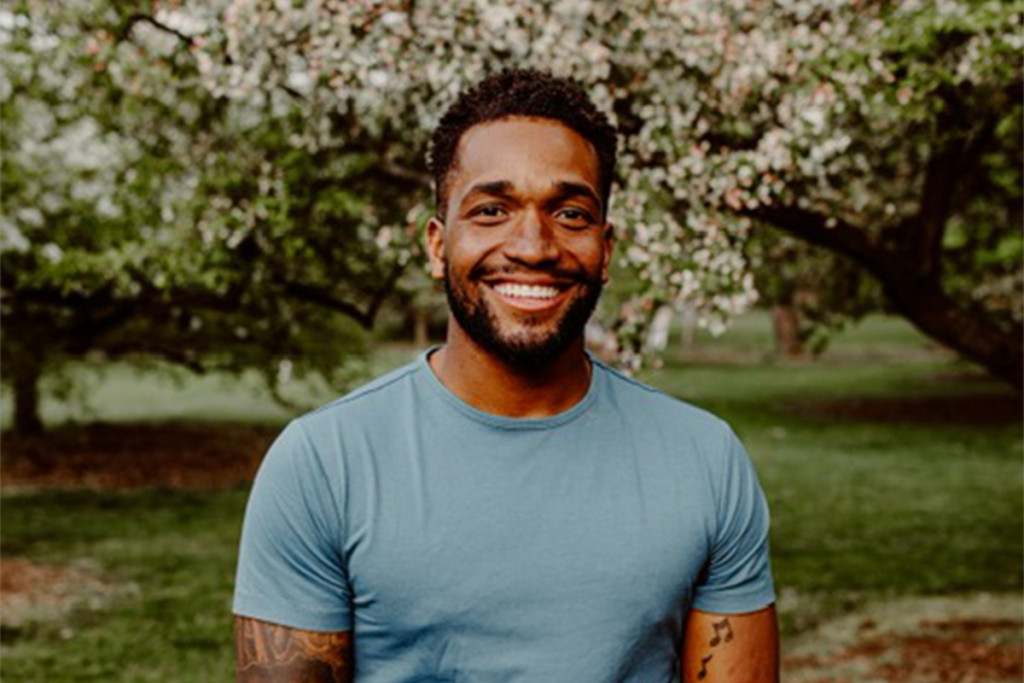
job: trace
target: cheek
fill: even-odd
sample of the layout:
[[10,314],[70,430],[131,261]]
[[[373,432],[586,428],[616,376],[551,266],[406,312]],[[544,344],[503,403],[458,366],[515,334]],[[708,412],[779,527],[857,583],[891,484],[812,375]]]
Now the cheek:
[[501,238],[497,231],[465,231],[460,234],[453,233],[454,239],[450,239],[445,250],[446,257],[452,265],[470,266],[484,259],[489,255],[501,248]]
[[573,255],[575,260],[589,271],[603,271],[609,253],[603,240],[588,235],[580,239],[573,240],[567,251]]

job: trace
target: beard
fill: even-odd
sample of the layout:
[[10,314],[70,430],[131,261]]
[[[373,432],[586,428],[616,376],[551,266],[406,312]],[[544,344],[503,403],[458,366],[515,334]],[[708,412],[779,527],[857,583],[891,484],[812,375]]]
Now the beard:
[[[444,284],[449,306],[454,318],[471,339],[480,347],[511,366],[525,370],[541,367],[557,357],[583,335],[585,325],[595,308],[603,286],[602,278],[589,276],[583,273],[559,271],[551,274],[559,278],[576,283],[580,288],[572,297],[558,319],[549,320],[541,316],[523,315],[519,330],[504,330],[498,317],[480,290],[482,277],[504,273],[512,273],[513,269],[488,268],[479,266],[473,269],[467,278],[453,275],[446,262],[444,276]],[[477,283],[476,295],[471,293],[470,281]]]

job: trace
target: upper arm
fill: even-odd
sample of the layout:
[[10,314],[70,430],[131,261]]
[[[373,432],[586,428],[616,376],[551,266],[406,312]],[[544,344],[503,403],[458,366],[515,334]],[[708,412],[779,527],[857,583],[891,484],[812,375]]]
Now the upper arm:
[[751,681],[762,683],[777,683],[779,679],[778,658],[778,629],[775,609],[773,604],[761,610],[745,614],[718,614],[692,609],[687,619],[681,656],[683,683],[745,683]]
[[320,632],[345,631],[352,628],[350,590],[344,556],[343,512],[335,490],[343,486],[339,472],[325,470],[325,463],[300,425],[293,423],[280,436],[266,456],[256,477],[246,510],[240,545],[233,609],[234,613],[274,623],[283,623]]
[[727,430],[726,439],[721,457],[712,458],[711,486],[713,511],[707,560],[699,582],[695,585],[692,606],[704,612],[733,614],[746,612],[774,602],[775,595],[770,566],[769,549],[770,516],[766,500],[752,463],[744,448],[731,430]]
[[349,683],[352,679],[352,640],[350,631],[321,632],[295,629],[243,616],[235,616],[236,668],[238,682],[285,683]]

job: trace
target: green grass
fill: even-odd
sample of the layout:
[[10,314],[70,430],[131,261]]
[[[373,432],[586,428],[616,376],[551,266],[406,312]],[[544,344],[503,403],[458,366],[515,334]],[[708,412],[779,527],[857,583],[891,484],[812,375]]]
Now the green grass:
[[[1021,590],[1024,549],[1024,470],[1021,422],[974,425],[927,418],[927,399],[967,403],[975,397],[1020,397],[970,366],[934,349],[933,344],[897,318],[872,318],[834,339],[828,351],[815,361],[726,362],[694,364],[688,360],[709,346],[741,355],[771,343],[770,322],[763,314],[742,318],[736,328],[720,340],[699,339],[692,352],[670,351],[661,370],[647,373],[645,379],[672,394],[713,411],[733,424],[755,461],[773,512],[773,562],[785,632],[795,632],[871,599],[902,595]],[[821,413],[822,402],[878,401],[925,402],[916,419],[863,420],[843,415],[840,407]]]
[[[1000,592],[1021,593],[1024,546],[1022,435],[1019,422],[974,425],[953,420],[869,420],[817,409],[823,402],[845,400],[968,400],[973,396],[1014,396],[970,367],[930,351],[930,344],[898,320],[872,318],[836,339],[831,350],[814,362],[727,360],[712,365],[693,363],[693,352],[668,354],[663,368],[644,377],[665,390],[714,411],[732,423],[753,456],[772,507],[774,565],[785,634],[791,635],[871,600],[902,596]],[[229,605],[238,532],[246,491],[176,492],[155,489],[141,492],[23,491],[3,496],[3,552],[40,563],[83,563],[97,568],[108,581],[134,588],[99,606],[84,605],[59,621],[40,620],[3,633],[3,674],[10,681],[228,681],[232,664]],[[95,380],[93,406],[101,419],[201,419],[282,422],[288,414],[247,381],[185,380],[169,395],[164,378],[133,374],[121,368]],[[771,336],[766,316],[744,317],[732,334],[717,340],[698,337],[697,348],[737,354],[764,353]],[[407,349],[389,349],[379,355],[378,369],[401,363],[411,355]]]
[[64,618],[30,623],[19,628],[5,629],[3,653],[4,681],[226,681],[232,676],[230,599],[240,516],[246,496],[244,491],[208,492],[152,491],[125,493],[73,491],[5,495],[2,500],[4,555],[25,557],[40,563],[73,563],[97,568],[107,581],[128,589],[98,609],[83,605]]
[[[846,328],[833,334],[820,357],[826,360],[834,360],[854,357],[889,356],[936,349],[936,344],[919,333],[903,318],[876,315],[848,324]],[[727,332],[719,337],[713,337],[704,330],[697,330],[694,345],[697,350],[702,348],[723,349],[760,355],[769,358],[773,350],[774,344],[770,315],[767,311],[755,310],[733,320]],[[682,334],[678,324],[674,329],[674,334]]]
[[[336,396],[336,392],[318,382],[296,380],[284,387],[285,396],[297,406],[288,408],[275,402],[261,378],[252,371],[238,376],[216,373],[197,375],[179,367],[165,366],[147,368],[124,364],[104,364],[80,362],[68,368],[68,378],[74,387],[70,397],[63,399],[55,396],[45,383],[41,412],[44,423],[50,427],[72,422],[82,423],[97,420],[114,422],[164,421],[226,422],[256,424],[282,424],[296,414],[320,405]],[[416,351],[400,346],[385,346],[375,352],[364,374],[365,380],[413,359]],[[12,421],[12,397],[6,385],[0,388],[0,428],[9,429]]]

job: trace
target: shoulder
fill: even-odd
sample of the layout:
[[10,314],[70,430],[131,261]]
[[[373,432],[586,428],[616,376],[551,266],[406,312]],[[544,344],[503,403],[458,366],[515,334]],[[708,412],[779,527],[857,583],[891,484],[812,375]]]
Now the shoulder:
[[332,424],[342,419],[392,414],[413,392],[417,374],[423,371],[424,365],[418,361],[414,361],[385,374],[350,392],[299,417],[294,421],[300,426],[314,431],[325,424]]
[[292,481],[298,489],[318,489],[327,497],[327,482],[343,481],[347,468],[347,453],[358,453],[365,443],[364,435],[388,435],[402,405],[407,402],[402,396],[412,393],[410,386],[420,365],[414,362],[386,374],[335,400],[293,419],[276,438],[262,462],[258,479],[279,483],[272,486],[279,487]]
[[617,409],[644,420],[657,422],[661,427],[688,437],[720,443],[732,436],[732,430],[724,420],[704,409],[670,395],[663,391],[622,373],[596,360],[595,365],[603,377],[608,399]]

